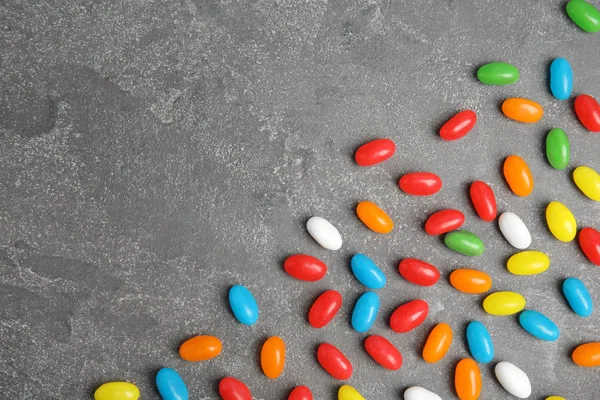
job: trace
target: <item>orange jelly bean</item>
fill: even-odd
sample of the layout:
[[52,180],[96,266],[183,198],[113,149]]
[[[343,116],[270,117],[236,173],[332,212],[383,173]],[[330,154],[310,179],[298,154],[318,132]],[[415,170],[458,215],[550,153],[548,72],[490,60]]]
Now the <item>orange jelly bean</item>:
[[261,351],[261,365],[263,372],[268,378],[275,379],[280,376],[283,371],[285,363],[285,344],[282,338],[274,336],[266,340]]
[[484,272],[472,269],[468,269],[455,269],[450,275],[450,282],[453,287],[460,292],[472,294],[480,294],[489,290],[492,285],[492,280],[490,276]]
[[480,370],[475,361],[469,358],[463,359],[457,364],[455,372],[455,390],[460,400],[477,400],[480,395],[482,387],[481,376]]
[[184,360],[194,362],[207,360],[218,356],[222,350],[222,342],[217,337],[204,335],[200,335],[189,339],[180,346],[179,353]]
[[391,232],[394,226],[392,219],[380,208],[375,204],[369,201],[363,201],[358,204],[356,208],[356,212],[359,218],[367,227],[375,232],[385,234]]
[[422,354],[425,361],[429,363],[435,363],[441,360],[445,356],[449,349],[452,341],[453,335],[451,327],[445,323],[440,323],[433,328],[426,341]]
[[574,363],[580,366],[587,367],[593,367],[600,366],[600,342],[590,342],[579,346],[573,351],[572,355],[572,359]]
[[502,105],[502,111],[506,117],[524,123],[534,123],[539,121],[542,117],[544,113],[543,109],[540,104],[525,98],[509,98],[504,101]]
[[532,192],[534,185],[534,181],[527,163],[520,157],[515,155],[511,155],[504,162],[503,170],[505,178],[511,190],[518,196],[522,197],[527,196]]

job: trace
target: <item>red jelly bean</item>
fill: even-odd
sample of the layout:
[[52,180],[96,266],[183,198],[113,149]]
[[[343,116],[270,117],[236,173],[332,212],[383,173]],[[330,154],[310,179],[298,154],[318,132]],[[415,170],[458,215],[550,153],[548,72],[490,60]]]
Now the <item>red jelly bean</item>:
[[439,133],[442,139],[450,141],[460,139],[472,130],[476,123],[477,117],[475,112],[470,110],[465,110],[458,113],[448,120],[441,128]]
[[451,209],[446,209],[434,213],[428,218],[425,224],[425,230],[428,234],[433,236],[445,233],[458,229],[465,222],[465,217],[463,213],[457,210]]
[[438,192],[442,186],[442,180],[436,175],[429,172],[412,172],[414,173],[409,173],[401,177],[399,181],[399,187],[407,194],[418,196],[423,196],[432,195]]
[[252,400],[252,396],[250,391],[246,385],[242,382],[234,378],[230,377],[224,377],[219,383],[219,394],[223,400]]
[[600,266],[600,232],[590,227],[586,227],[581,230],[579,234],[579,243],[582,250],[586,256],[590,261],[596,265]]
[[440,271],[434,266],[421,260],[413,258],[406,258],[399,263],[399,272],[405,279],[412,283],[423,286],[432,286],[440,279]]
[[366,143],[359,147],[355,154],[355,160],[358,165],[363,166],[371,166],[384,161],[392,157],[395,151],[395,145],[393,141],[389,139],[377,139]]
[[381,336],[374,335],[368,337],[365,341],[364,345],[367,352],[375,361],[383,367],[392,370],[399,370],[402,364],[402,355],[390,341]]
[[427,303],[422,300],[414,300],[400,306],[395,310],[390,318],[390,326],[393,331],[399,333],[405,333],[410,331],[420,325],[427,317],[429,308]]
[[301,254],[297,254],[288,257],[284,262],[284,270],[291,276],[297,279],[305,281],[317,281],[323,278],[327,272],[327,265],[320,260],[312,256]]
[[600,132],[600,105],[596,99],[591,96],[583,94],[576,97],[574,103],[575,112],[582,125],[587,129],[593,132]]
[[327,343],[319,345],[317,352],[317,358],[320,365],[324,369],[334,378],[340,380],[345,380],[351,377],[353,370],[351,363],[339,349],[332,345]]
[[314,302],[309,310],[308,319],[311,326],[315,328],[321,328],[328,324],[334,317],[339,310],[342,304],[342,297],[340,293],[334,290],[328,290],[321,294]]
[[470,188],[470,197],[477,214],[485,221],[491,221],[495,219],[497,214],[497,208],[495,196],[491,188],[485,183],[481,181],[474,181]]
[[313,400],[313,396],[309,388],[305,386],[296,386],[288,396],[288,400]]

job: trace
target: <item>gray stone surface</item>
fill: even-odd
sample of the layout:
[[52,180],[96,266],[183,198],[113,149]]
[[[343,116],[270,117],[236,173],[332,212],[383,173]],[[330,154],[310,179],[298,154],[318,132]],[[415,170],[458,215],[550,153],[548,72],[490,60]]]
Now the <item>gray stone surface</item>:
[[[489,326],[498,354],[493,364],[482,366],[484,399],[509,399],[492,375],[494,363],[509,360],[530,374],[536,400],[555,393],[570,399],[598,399],[599,370],[577,368],[570,360],[570,352],[578,343],[599,339],[600,313],[584,320],[571,313],[560,293],[560,283],[567,275],[582,278],[600,302],[600,269],[587,262],[576,243],[562,244],[549,235],[543,216],[546,203],[556,199],[570,206],[580,225],[600,227],[600,206],[580,194],[570,179],[572,168],[583,163],[600,171],[600,136],[583,130],[574,117],[571,101],[554,101],[547,89],[547,68],[554,56],[569,58],[575,71],[575,92],[600,96],[599,36],[582,32],[565,16],[564,1],[301,1],[261,0],[250,2],[223,0],[29,1],[0,1],[0,398],[9,399],[88,399],[100,382],[130,380],[140,387],[143,399],[158,399],[153,376],[161,366],[177,368],[189,386],[192,399],[217,399],[217,380],[228,374],[247,382],[257,399],[283,399],[295,384],[309,384],[317,399],[334,399],[339,384],[318,367],[314,349],[323,340],[339,346],[354,363],[355,373],[349,381],[369,399],[398,399],[406,387],[419,384],[453,399],[453,368],[459,359],[467,356],[463,328],[475,318]],[[356,298],[365,290],[349,273],[349,257],[357,251],[371,256],[389,276],[379,317],[371,332],[388,336],[404,354],[404,367],[398,372],[383,371],[361,349],[365,335],[352,332],[348,318]],[[448,272],[459,266],[478,267],[494,276],[494,290],[519,290],[527,299],[529,308],[544,312],[562,328],[560,339],[555,344],[538,341],[521,330],[515,317],[490,317],[481,310],[482,297],[460,294],[447,283]],[[532,231],[533,247],[550,254],[551,269],[540,276],[518,277],[507,273],[504,263],[514,251],[501,236],[496,225],[478,220],[467,198],[468,184],[478,178],[491,183],[502,211],[515,211]],[[456,206],[468,216],[465,227],[483,237],[488,249],[482,258],[466,258],[445,248],[440,239],[426,236],[421,226],[430,212]],[[532,197],[512,196],[501,176],[502,159],[514,152],[530,163],[537,184]],[[297,251],[321,257],[331,269],[325,280],[310,284],[293,280],[282,271],[282,259]],[[432,308],[426,323],[409,334],[393,334],[387,324],[393,308],[415,297],[427,300]],[[258,324],[244,328],[232,318],[226,300],[228,287],[241,282],[253,291],[262,310]],[[182,340],[197,334],[215,334],[224,340],[224,353],[212,361],[194,364],[180,360],[176,351]],[[343,310],[328,327],[314,331],[306,322],[307,309],[316,295],[330,287],[344,294]],[[263,339],[280,334],[288,344],[287,366],[282,378],[271,382],[260,373],[258,354]],[[445,276],[434,288],[419,288],[404,281],[396,271],[398,261],[407,256],[421,257],[438,266]],[[452,324],[456,337],[449,354],[437,365],[427,365],[419,356],[427,332],[440,320]],[[377,137],[392,137],[399,146],[395,157],[380,166],[363,170],[353,163],[353,153],[359,144]],[[401,194],[395,182],[403,173],[427,169],[443,177],[443,191],[426,199]],[[544,159],[545,132],[558,125],[570,134],[573,161],[567,171],[554,171]],[[502,99],[516,96],[532,98],[544,105],[547,114],[539,124],[525,125],[504,118],[498,109]],[[509,87],[486,87],[473,78],[478,65],[499,59],[519,66],[523,79]],[[368,231],[353,214],[357,201],[374,200],[396,220],[395,232],[384,237]],[[464,107],[474,109],[480,117],[476,130],[459,142],[443,143],[435,132],[444,120]],[[303,228],[307,217],[322,215],[338,226],[346,242],[339,252],[320,249]]]

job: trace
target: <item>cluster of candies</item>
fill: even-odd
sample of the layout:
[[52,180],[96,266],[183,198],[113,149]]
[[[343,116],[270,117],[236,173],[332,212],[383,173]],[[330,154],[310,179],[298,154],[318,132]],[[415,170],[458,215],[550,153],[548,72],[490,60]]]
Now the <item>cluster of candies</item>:
[[[475,400],[479,398],[482,386],[478,363],[490,363],[494,356],[494,346],[489,332],[481,322],[473,321],[466,328],[467,344],[472,357],[461,360],[455,368],[455,391],[460,400]],[[531,244],[531,236],[524,222],[514,212],[504,212],[497,218],[501,233],[510,244],[520,251],[509,258],[506,268],[515,275],[532,275],[544,272],[551,265],[548,256],[538,251],[525,251]],[[519,321],[524,330],[541,340],[554,341],[558,339],[559,327],[540,312],[524,309],[526,301],[520,294],[512,292],[495,292],[484,298],[483,309],[491,315],[510,315],[520,312]],[[445,234],[444,242],[450,249],[468,256],[481,256],[485,250],[484,243],[473,233],[459,229],[466,219],[460,210],[447,209],[431,214],[425,224],[425,231],[431,236]],[[389,325],[393,332],[406,333],[420,325],[428,317],[428,302],[418,299],[401,305],[391,315]],[[546,220],[550,232],[560,241],[569,242],[575,239],[577,231],[576,221],[570,210],[561,203],[554,201],[547,205]],[[534,181],[526,161],[513,154],[504,161],[503,170],[508,186],[517,196],[527,196],[533,191]],[[510,362],[502,361],[495,366],[495,374],[500,384],[514,397],[527,398],[531,393],[531,383],[525,372]],[[258,321],[259,306],[250,290],[237,284],[229,290],[229,303],[235,317],[241,324],[252,325]],[[309,255],[295,254],[285,260],[284,269],[291,276],[302,281],[317,281],[325,276],[328,267],[320,260]],[[342,304],[342,295],[334,290],[327,290],[314,301],[308,313],[309,324],[314,328],[323,328],[335,317]],[[363,343],[366,351],[381,367],[397,371],[402,365],[402,355],[392,343],[382,336],[370,335]],[[201,335],[185,341],[178,351],[184,360],[195,362],[214,358],[222,352],[222,343],[217,337]],[[353,368],[347,357],[332,344],[322,343],[317,350],[317,361],[334,379],[343,380],[350,378]],[[398,271],[403,278],[416,285],[431,286],[438,282],[441,273],[435,266],[414,257],[399,262]],[[359,297],[352,312],[351,325],[356,332],[367,332],[374,323],[379,310],[380,298],[375,292],[369,291]],[[481,271],[463,268],[454,270],[450,276],[451,286],[464,293],[481,294],[492,287],[492,277]],[[381,289],[386,285],[386,276],[369,257],[359,253],[351,258],[351,270],[358,281],[370,290]],[[274,379],[280,376],[285,366],[285,342],[274,335],[264,342],[261,352],[261,367],[267,377]],[[399,179],[399,188],[409,195],[426,196],[436,194],[442,187],[442,180],[431,172],[412,172]],[[422,357],[428,363],[438,362],[445,356],[452,342],[453,332],[448,324],[440,323],[433,328],[425,342]],[[583,282],[573,276],[563,281],[563,293],[572,310],[582,318],[592,314],[592,299]],[[548,133],[546,144],[547,160],[554,169],[563,170],[569,164],[570,146],[568,135],[557,127]],[[569,99],[572,90],[573,72],[567,60],[558,57],[550,65],[550,92],[559,100]],[[174,369],[162,368],[156,375],[157,388],[163,400],[188,400],[188,390],[181,376]],[[508,118],[525,123],[534,123],[542,119],[543,109],[538,103],[522,98],[508,98],[502,105],[502,111]],[[389,159],[395,152],[395,143],[388,139],[377,139],[361,146],[354,156],[359,166],[371,166]],[[484,181],[475,181],[470,188],[470,198],[477,213],[484,221],[494,221],[497,215],[496,199],[492,190]],[[571,0],[566,7],[567,15],[582,29],[588,32],[600,32],[600,12],[585,0]],[[365,200],[356,206],[356,215],[370,229],[383,235],[394,229],[393,220],[374,203]],[[496,62],[479,67],[477,75],[482,84],[505,85],[517,82],[520,77],[519,70],[511,64]],[[342,245],[342,238],[337,229],[323,217],[311,217],[307,223],[307,231],[324,248],[337,251]],[[583,94],[576,97],[574,103],[575,113],[583,126],[593,132],[600,132],[600,104],[591,96]],[[475,127],[477,116],[472,110],[463,110],[442,125],[439,134],[443,140],[458,140]],[[138,400],[140,391],[129,382],[110,382],[100,386],[94,394],[95,400]],[[595,201],[600,201],[600,174],[585,165],[574,169],[573,180],[584,195]],[[590,261],[600,267],[600,232],[587,226],[579,231],[579,246]],[[219,384],[219,393],[224,400],[252,400],[251,392],[244,383],[232,377],[224,377]],[[578,365],[587,367],[600,366],[600,341],[579,345],[572,354],[572,360]],[[404,392],[404,400],[442,400],[438,395],[422,387],[412,386]],[[340,400],[365,400],[352,386],[342,385],[337,393]],[[305,386],[298,386],[288,395],[288,400],[313,400],[312,392]],[[546,400],[565,400],[556,395]]]

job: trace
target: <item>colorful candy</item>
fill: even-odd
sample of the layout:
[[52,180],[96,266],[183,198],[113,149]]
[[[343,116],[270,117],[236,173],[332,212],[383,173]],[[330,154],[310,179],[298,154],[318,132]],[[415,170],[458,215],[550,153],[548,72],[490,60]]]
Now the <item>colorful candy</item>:
[[357,204],[356,211],[357,215],[359,218],[368,228],[377,233],[385,234],[390,232],[393,230],[394,224],[391,218],[380,208],[375,204],[369,201],[363,201]]
[[425,230],[427,234],[434,236],[449,232],[457,229],[464,224],[465,218],[464,214],[458,210],[450,209],[446,209],[434,213],[428,218],[425,224]]
[[522,98],[509,98],[504,101],[501,108],[505,116],[516,121],[526,123],[536,123],[541,119],[544,113],[543,109],[540,104],[528,99]]
[[452,343],[453,335],[451,327],[445,323],[440,323],[433,328],[428,337],[424,346],[422,354],[424,360],[429,363],[435,363],[441,360],[447,353]]
[[593,311],[593,305],[591,296],[584,283],[580,280],[576,278],[571,277],[564,280],[562,287],[563,293],[570,307],[578,316],[587,317],[591,315]]
[[440,279],[440,271],[434,266],[421,260],[413,258],[406,258],[399,263],[399,273],[408,281],[415,284],[423,286],[432,286]]
[[440,129],[440,137],[444,140],[450,141],[460,139],[471,131],[476,124],[477,116],[475,112],[471,110],[465,110],[458,113],[448,120]]
[[399,186],[405,193],[416,196],[426,196],[435,194],[442,188],[442,180],[435,174],[428,172],[412,172],[414,173],[409,173],[402,176],[399,181]]
[[369,289],[380,289],[384,287],[386,283],[386,279],[385,275],[370,258],[360,253],[353,255],[351,262],[351,268],[353,273],[357,280]]
[[600,366],[600,342],[590,342],[579,346],[573,351],[572,355],[572,359],[574,363],[580,366],[587,367],[595,367]]
[[519,368],[510,362],[502,361],[495,366],[495,374],[497,379],[503,388],[509,393],[516,397],[523,399],[528,398],[531,394],[532,389],[530,381],[527,375]]
[[577,226],[575,218],[569,209],[563,204],[553,200],[546,208],[546,219],[548,227],[552,234],[559,240],[565,242],[570,242],[575,238],[577,231]]
[[309,233],[317,243],[326,249],[331,250],[339,250],[342,245],[342,239],[337,229],[327,220],[321,217],[311,217],[307,222],[306,226]]
[[262,347],[260,357],[262,370],[265,375],[266,376],[271,379],[275,379],[279,377],[283,371],[285,366],[286,352],[286,347],[283,339],[277,336],[272,336],[265,341]]
[[458,362],[455,371],[455,388],[457,395],[460,400],[477,400],[480,395],[482,386],[480,369],[472,359],[466,358]]
[[382,162],[392,157],[396,147],[393,141],[389,139],[377,139],[366,143],[359,147],[355,154],[355,160],[358,165],[363,166],[371,166]]
[[518,249],[527,249],[531,244],[531,236],[527,227],[520,217],[512,212],[505,212],[500,215],[498,223],[501,232],[507,241],[514,247]]
[[519,70],[514,66],[510,64],[501,62],[493,62],[484,65],[479,68],[477,72],[477,76],[480,81],[481,82],[488,85],[506,85],[515,83],[519,80],[520,76]]
[[312,393],[308,387],[304,386],[296,386],[289,395],[287,400],[313,400],[313,396]]
[[566,12],[573,22],[583,30],[590,33],[594,33],[600,31],[600,11],[587,1],[581,0],[570,0],[566,6]]
[[317,350],[317,359],[322,368],[334,378],[340,380],[346,380],[351,377],[353,370],[351,363],[339,349],[332,345],[327,343],[322,343]]
[[251,292],[245,287],[241,285],[234,285],[229,292],[229,301],[230,307],[236,319],[241,323],[245,325],[252,325],[257,322],[259,315],[259,309],[255,299]]
[[426,318],[428,314],[429,308],[428,304],[425,301],[418,299],[406,303],[398,307],[393,313],[390,318],[390,326],[393,331],[399,333],[405,333],[411,331],[422,323]]
[[481,256],[485,250],[484,244],[479,237],[469,231],[461,230],[456,230],[445,235],[444,240],[447,247],[457,252],[467,256]]
[[402,365],[402,355],[390,341],[381,336],[374,335],[367,338],[364,343],[365,348],[367,352],[378,364],[387,369],[394,370],[400,369]]
[[475,210],[481,219],[488,222],[493,220],[496,218],[497,208],[495,196],[491,188],[483,181],[474,181],[470,187],[470,196]]
[[181,376],[174,370],[170,368],[163,368],[158,371],[155,379],[158,391],[163,400],[188,400],[188,390]]
[[546,400],[566,400],[565,398],[558,396],[550,396],[545,399]]
[[600,132],[600,105],[594,97],[586,94],[583,94],[576,97],[574,103],[575,112],[579,120],[584,127],[590,131],[595,132]]
[[600,175],[594,170],[586,166],[579,166],[574,170],[573,174],[573,178],[576,185],[584,195],[591,199],[595,201],[600,201]]
[[375,321],[377,314],[379,310],[380,302],[379,296],[373,292],[366,292],[360,296],[355,305],[352,313],[351,324],[354,330],[360,333],[367,332],[372,326]]
[[472,356],[476,361],[484,364],[492,361],[495,353],[493,343],[490,335],[485,325],[478,321],[473,321],[468,324],[466,331],[467,345],[468,343],[469,350]]
[[488,314],[501,316],[512,315],[524,309],[526,303],[525,299],[519,293],[504,291],[496,292],[489,295],[484,299],[483,306],[484,309]]
[[313,303],[309,311],[308,316],[309,324],[314,328],[321,328],[328,324],[335,316],[342,304],[342,297],[340,293],[334,290],[328,290],[321,294]]
[[458,269],[453,271],[450,275],[450,283],[455,289],[464,293],[475,294],[480,294],[489,290],[492,285],[492,280],[490,276],[484,272],[472,269],[468,269]]
[[564,170],[568,165],[570,158],[570,143],[567,134],[561,128],[555,128],[550,130],[546,138],[546,155],[548,161],[552,167],[558,170]]
[[505,178],[510,188],[513,192],[515,194],[522,197],[527,196],[531,193],[534,187],[534,181],[527,163],[520,157],[515,155],[511,155],[504,161],[503,171]]
[[365,400],[365,399],[356,389],[351,386],[347,385],[342,385],[344,386],[341,386],[338,392],[338,400]]
[[97,388],[94,394],[94,400],[138,400],[140,396],[139,389],[135,385],[128,382],[109,382],[103,384]]
[[291,276],[299,280],[308,281],[317,281],[323,278],[327,272],[327,267],[325,263],[314,257],[302,254],[296,254],[288,257],[284,262],[284,270]]
[[404,393],[404,400],[442,400],[440,396],[422,387],[416,386],[412,386],[407,389]]
[[573,86],[573,72],[570,63],[564,58],[555,58],[550,65],[550,89],[553,96],[559,100],[567,100],[571,94]]
[[522,251],[511,256],[507,262],[507,268],[512,274],[519,275],[535,275],[546,271],[550,265],[550,259],[546,254],[536,251]]
[[248,387],[242,382],[232,377],[224,377],[219,383],[219,393],[222,399],[223,400],[252,400],[252,395]]
[[184,360],[193,362],[202,361],[214,358],[220,354],[222,350],[222,342],[216,336],[200,335],[191,338],[185,341],[179,348],[179,354]]
[[586,227],[581,230],[579,236],[579,243],[581,248],[583,252],[590,261],[596,265],[600,266],[600,232],[590,227]]
[[558,339],[560,332],[556,324],[543,314],[532,310],[524,310],[519,316],[519,323],[526,332],[539,339],[547,341],[555,341]]

